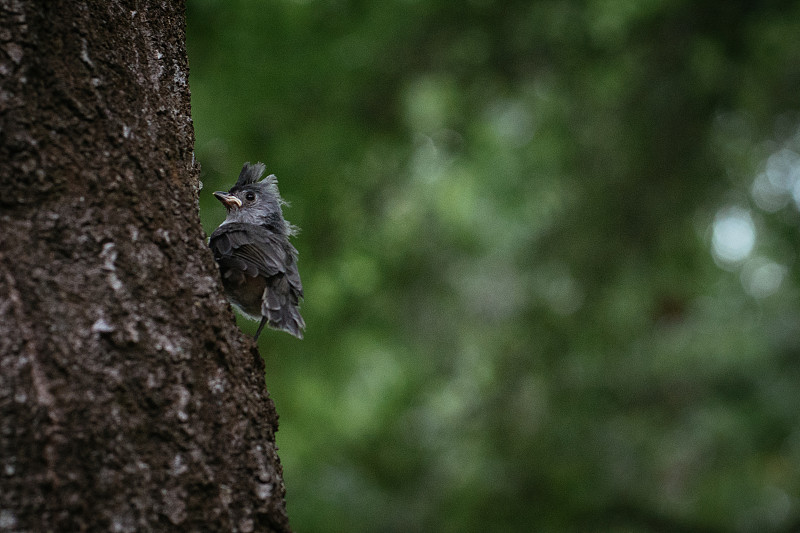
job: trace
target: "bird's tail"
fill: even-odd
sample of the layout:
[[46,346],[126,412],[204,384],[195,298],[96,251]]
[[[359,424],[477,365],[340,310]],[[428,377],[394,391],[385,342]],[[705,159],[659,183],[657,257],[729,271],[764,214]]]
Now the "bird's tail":
[[271,328],[285,331],[302,340],[305,326],[304,320],[300,314],[298,306],[299,302],[298,294],[293,289],[284,275],[272,279],[273,283],[267,283],[262,304],[262,314],[267,323]]
[[296,306],[288,306],[280,310],[275,317],[275,313],[271,313],[267,318],[270,327],[288,332],[299,339],[303,339],[303,331],[305,327],[305,323]]

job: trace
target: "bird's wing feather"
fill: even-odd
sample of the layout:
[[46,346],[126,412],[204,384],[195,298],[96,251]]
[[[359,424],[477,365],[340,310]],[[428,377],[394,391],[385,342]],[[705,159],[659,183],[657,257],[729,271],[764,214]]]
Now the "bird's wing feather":
[[[279,236],[275,234],[265,227],[240,223],[231,223],[220,226],[211,236],[209,245],[218,261],[224,260],[249,275],[254,277],[258,275],[269,277],[286,272],[287,256],[287,251]],[[292,269],[296,272],[296,266]]]

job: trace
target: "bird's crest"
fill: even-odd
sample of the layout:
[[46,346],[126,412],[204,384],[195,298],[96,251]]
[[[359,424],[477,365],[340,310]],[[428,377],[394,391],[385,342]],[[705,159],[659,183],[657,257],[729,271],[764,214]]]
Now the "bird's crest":
[[286,204],[281,198],[277,186],[277,177],[272,173],[259,181],[264,172],[266,167],[263,163],[259,162],[255,164],[251,164],[247,161],[244,165],[236,183],[228,192],[235,193],[245,187],[250,186],[259,187],[273,195],[279,204]]
[[259,162],[253,165],[248,162],[246,162],[243,167],[234,188],[238,188],[258,182],[265,171],[266,167],[263,163]]

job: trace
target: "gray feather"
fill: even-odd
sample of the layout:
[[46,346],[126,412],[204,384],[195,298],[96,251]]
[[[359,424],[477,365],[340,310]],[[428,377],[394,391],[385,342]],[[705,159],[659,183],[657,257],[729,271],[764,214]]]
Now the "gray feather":
[[248,162],[244,164],[237,181],[234,187],[241,187],[258,182],[258,181],[265,171],[266,167],[263,163],[259,162],[254,165],[252,165]]

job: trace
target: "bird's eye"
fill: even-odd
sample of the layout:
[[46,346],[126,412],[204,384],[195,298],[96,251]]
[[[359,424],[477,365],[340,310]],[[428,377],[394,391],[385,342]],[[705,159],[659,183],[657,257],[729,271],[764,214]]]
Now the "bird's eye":
[[255,198],[255,193],[251,192],[247,192],[245,196],[246,200],[249,201],[253,201]]

